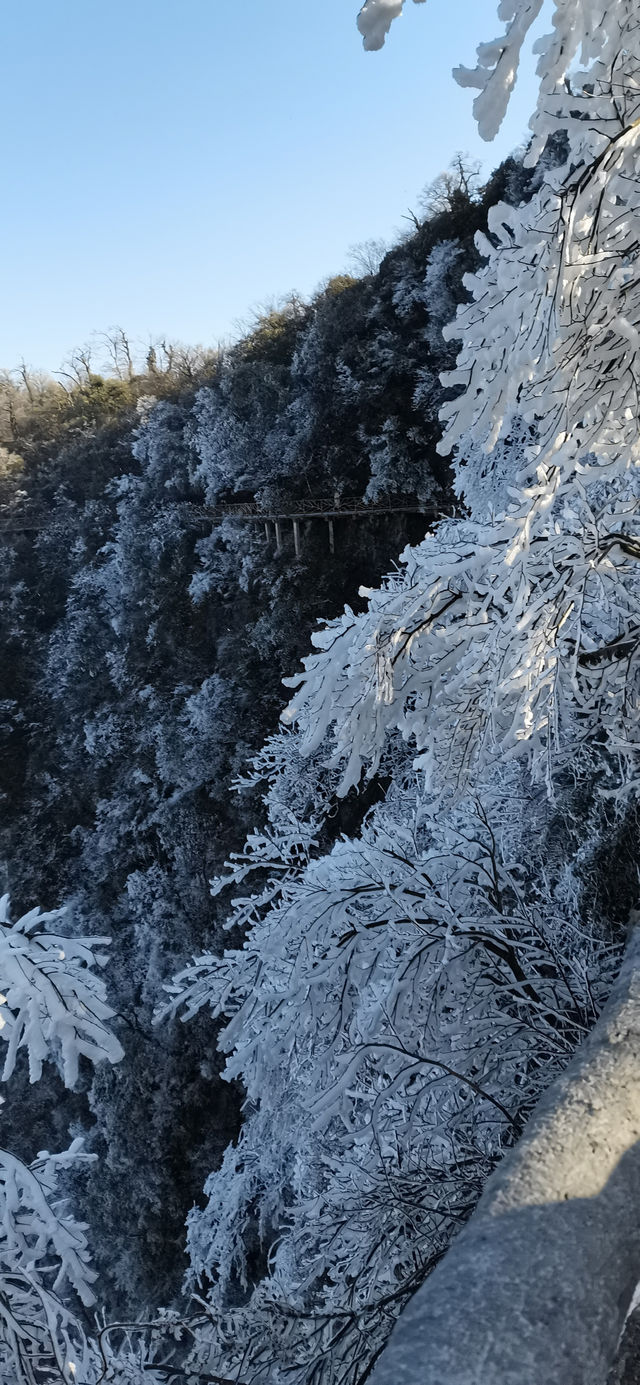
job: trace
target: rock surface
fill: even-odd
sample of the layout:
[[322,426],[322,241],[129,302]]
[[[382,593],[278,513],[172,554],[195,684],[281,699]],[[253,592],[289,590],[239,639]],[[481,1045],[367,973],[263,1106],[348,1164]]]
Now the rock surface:
[[[616,985],[600,1019],[567,1068],[541,1100],[516,1148],[507,1155],[489,1181],[476,1211],[435,1271],[405,1309],[373,1374],[371,1385],[605,1385],[640,1272],[640,929],[636,918]],[[621,1357],[617,1385],[632,1385],[631,1354],[627,1366]]]

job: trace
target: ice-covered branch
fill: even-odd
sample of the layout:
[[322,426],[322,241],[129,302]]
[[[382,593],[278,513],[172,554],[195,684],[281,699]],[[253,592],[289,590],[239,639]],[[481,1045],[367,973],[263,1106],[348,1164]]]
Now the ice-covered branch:
[[[58,1171],[96,1157],[82,1153],[80,1139],[62,1154],[41,1153],[30,1166],[9,1151],[0,1150],[0,1381],[20,1385],[48,1385],[53,1379],[87,1385],[97,1378],[93,1352],[82,1325],[64,1301],[70,1286],[87,1307],[94,1302],[89,1250],[84,1225],[73,1220],[57,1190]],[[80,1057],[119,1062],[123,1049],[106,1024],[114,1013],[105,1002],[105,986],[92,970],[104,960],[96,950],[110,940],[105,938],[74,938],[53,930],[64,917],[64,910],[42,915],[37,908],[12,924],[9,915],[9,899],[0,899],[0,1034],[8,1045],[2,1079],[11,1078],[19,1049],[27,1050],[31,1082],[39,1080],[44,1060],[50,1057],[60,1064],[66,1085],[74,1086]]]
[[543,0],[525,0],[518,5],[504,0],[499,9],[499,17],[509,19],[505,33],[492,42],[482,43],[477,49],[478,65],[473,71],[461,66],[453,72],[460,85],[480,89],[480,95],[475,99],[473,110],[481,137],[489,141],[495,137],[505,115],[511,93],[515,85],[523,44],[530,29],[541,11]]
[[25,1048],[28,1053],[31,1082],[40,1079],[44,1060],[49,1057],[60,1058],[65,1084],[73,1087],[77,1077],[79,1057],[84,1056],[94,1063],[105,1059],[115,1064],[124,1056],[121,1046],[106,1024],[115,1012],[106,1004],[104,983],[92,970],[104,960],[95,950],[110,942],[108,938],[76,938],[52,931],[50,926],[64,918],[64,910],[43,915],[37,908],[13,923],[9,919],[9,900],[6,895],[0,903],[0,1037],[8,1044],[2,1077],[5,1082],[13,1073],[19,1048]]
[[[363,37],[363,46],[368,51],[376,51],[383,47],[387,35],[394,19],[401,15],[403,8],[404,0],[366,0],[359,14],[357,20],[358,28]],[[416,0],[417,4],[424,0]]]

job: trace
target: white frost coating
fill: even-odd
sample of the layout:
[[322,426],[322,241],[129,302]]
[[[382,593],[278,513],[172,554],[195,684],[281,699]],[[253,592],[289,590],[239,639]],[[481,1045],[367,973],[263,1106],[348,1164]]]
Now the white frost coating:
[[[284,717],[298,726],[301,752],[312,755],[333,734],[332,763],[343,771],[337,792],[345,794],[358,783],[364,766],[370,775],[377,768],[390,732],[397,731],[416,747],[433,792],[446,800],[464,793],[488,771],[496,759],[522,757],[552,793],[553,776],[573,761],[588,737],[606,736],[614,754],[627,760],[630,783],[638,772],[638,692],[635,675],[621,657],[635,652],[640,616],[640,582],[634,553],[640,551],[638,540],[627,529],[638,509],[638,475],[633,469],[593,466],[541,487],[530,474],[524,449],[511,448],[515,476],[520,458],[524,497],[497,520],[480,517],[480,497],[492,499],[485,483],[477,482],[470,465],[462,470],[461,487],[475,499],[479,520],[444,524],[418,548],[405,553],[406,569],[370,595],[369,610],[356,617],[350,609],[312,637],[317,652],[304,660],[305,673],[287,682],[298,689]],[[629,631],[629,647],[612,648]]]
[[[600,62],[604,85],[596,82],[592,103],[594,108],[600,99],[611,99],[606,80],[608,50],[613,46],[616,90],[625,92],[624,100],[619,104],[618,113],[624,124],[628,124],[630,97],[635,86],[635,80],[626,85],[632,69],[625,57],[625,44],[634,26],[633,0],[554,0],[551,10],[552,31],[537,41],[534,50],[539,56],[537,71],[540,81],[537,106],[529,124],[535,138],[528,159],[534,163],[544,147],[546,137],[556,126],[557,109],[569,92],[579,90],[581,74],[574,71],[577,60],[585,69]],[[497,17],[505,23],[504,32],[492,40],[478,45],[476,69],[460,67],[453,73],[461,85],[475,87],[480,93],[473,105],[481,136],[489,141],[495,136],[504,116],[516,79],[523,43],[542,10],[543,0],[500,0]]]
[[478,66],[474,71],[461,66],[454,70],[454,75],[461,86],[479,87],[481,94],[474,103],[474,113],[481,137],[489,142],[495,137],[503,120],[511,93],[515,84],[523,44],[528,32],[541,10],[544,0],[527,0],[519,5],[512,0],[504,0],[499,7],[499,17],[509,19],[505,34],[492,42],[482,44],[477,48]]
[[0,902],[0,1036],[8,1045],[2,1076],[4,1082],[13,1074],[18,1050],[26,1048],[29,1059],[30,1081],[35,1082],[41,1077],[43,1061],[50,1055],[61,1057],[65,1084],[71,1088],[77,1079],[79,1057],[84,1056],[94,1063],[105,1059],[113,1063],[120,1061],[124,1051],[105,1023],[114,1013],[105,1002],[105,985],[91,969],[102,960],[95,952],[95,948],[110,943],[108,938],[75,938],[47,931],[52,923],[62,921],[64,910],[42,915],[37,908],[12,924],[8,916],[9,900],[5,895]]
[[[465,282],[474,297],[444,334],[464,340],[455,368],[445,382],[464,391],[441,411],[447,429],[441,451],[465,440],[490,451],[500,436],[506,438],[517,416],[534,426],[539,496],[594,456],[609,467],[608,476],[640,459],[635,348],[640,326],[640,285],[635,269],[640,198],[640,91],[637,76],[640,54],[640,16],[631,0],[608,6],[596,3],[580,6],[583,23],[579,26],[570,0],[557,10],[572,10],[575,22],[566,24],[566,47],[561,44],[564,28],[544,42],[544,60],[550,67],[541,84],[541,105],[532,123],[537,149],[554,133],[563,131],[569,146],[567,164],[549,172],[532,201],[518,209],[500,203],[490,211],[489,228],[494,241],[479,235],[477,246],[488,259],[485,266]],[[582,35],[586,70],[573,74],[569,88],[561,79]],[[596,38],[590,39],[583,20],[589,15],[601,19]],[[494,86],[488,77],[485,96]]]
[[[624,45],[629,35],[628,19],[633,20],[633,0],[619,0],[613,4],[605,0],[554,0],[550,7],[552,30],[536,42],[534,51],[539,55],[537,70],[540,82],[537,106],[529,124],[534,136],[529,162],[535,162],[544,147],[546,138],[557,125],[558,104],[567,93],[566,76],[572,71],[571,90],[577,90],[573,79],[576,60],[585,68],[600,62],[606,72],[608,50],[613,44],[613,55],[616,62],[616,89],[621,90],[632,68],[624,58]],[[523,46],[543,7],[544,0],[499,0],[497,15],[505,29],[491,40],[478,45],[475,69],[460,65],[453,74],[462,86],[476,88],[479,92],[473,108],[480,135],[488,141],[494,138],[502,123],[517,76]],[[403,10],[404,0],[366,0],[356,20],[367,50],[376,50],[382,47],[392,22]],[[628,99],[632,87],[625,87],[625,101],[621,103],[619,112],[627,125],[629,116]],[[602,89],[596,84],[593,105],[601,95],[606,98],[606,85]]]
[[[85,1225],[74,1221],[57,1186],[59,1172],[97,1157],[82,1153],[82,1140],[77,1139],[61,1154],[40,1153],[29,1165],[4,1148],[0,1150],[0,1385],[42,1385],[51,1380],[76,1380],[79,1385],[94,1385],[101,1370],[95,1345],[86,1338],[84,1327],[67,1302],[71,1287],[86,1308],[95,1302],[92,1284],[97,1276],[91,1268]],[[118,1062],[123,1050],[105,1022],[114,1015],[105,1002],[105,986],[92,970],[104,960],[95,950],[110,939],[69,937],[52,930],[64,917],[64,910],[43,914],[36,908],[12,924],[9,915],[9,897],[0,898],[0,1037],[8,1043],[2,1081],[11,1078],[19,1049],[27,1050],[31,1082],[39,1080],[46,1057],[59,1060],[66,1085],[74,1085],[80,1057]]]
[[0,1277],[4,1286],[19,1274],[51,1277],[53,1256],[57,1259],[50,1289],[56,1294],[67,1285],[72,1286],[85,1306],[91,1306],[96,1300],[91,1286],[98,1276],[90,1267],[90,1255],[84,1232],[86,1228],[69,1215],[60,1199],[57,1187],[58,1172],[82,1163],[95,1162],[97,1156],[82,1153],[82,1140],[78,1139],[64,1153],[57,1155],[43,1153],[29,1166],[7,1151],[0,1149]]
[[[363,45],[366,51],[376,51],[382,48],[392,23],[403,11],[404,0],[366,0],[357,18],[358,29],[363,36]],[[423,3],[425,0],[415,0],[416,3]]]

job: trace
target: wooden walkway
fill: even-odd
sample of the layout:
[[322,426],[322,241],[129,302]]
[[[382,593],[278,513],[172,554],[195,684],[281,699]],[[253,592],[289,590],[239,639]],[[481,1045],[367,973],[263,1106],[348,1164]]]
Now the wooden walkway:
[[396,513],[416,513],[436,516],[434,507],[413,499],[401,499],[367,503],[360,497],[314,497],[307,499],[296,499],[289,508],[280,505],[276,508],[256,503],[231,503],[205,513],[217,518],[232,517],[274,522],[287,520],[313,518],[336,518]]
[[333,555],[335,551],[335,520],[393,514],[415,513],[431,519],[436,518],[438,513],[434,508],[414,499],[399,499],[367,503],[360,497],[325,497],[296,498],[289,508],[280,503],[276,506],[262,505],[256,502],[232,503],[213,509],[201,511],[201,518],[220,520],[230,518],[245,521],[257,521],[264,524],[266,542],[275,541],[276,554],[281,554],[284,546],[283,525],[291,523],[295,555],[299,559],[302,549],[301,523],[319,519],[327,523],[329,552]]
[[[267,542],[274,538],[277,552],[281,552],[283,547],[283,524],[292,524],[295,555],[301,554],[301,522],[322,519],[328,524],[329,548],[332,554],[335,550],[334,520],[382,515],[417,513],[432,521],[441,513],[432,506],[412,498],[400,498],[367,503],[360,497],[323,496],[292,500],[290,507],[280,503],[276,506],[263,505],[256,502],[234,502],[214,507],[200,506],[192,502],[176,502],[176,507],[189,524],[206,526],[229,518],[244,521],[260,522],[264,525]],[[12,516],[11,520],[0,519],[0,535],[15,535],[41,532],[47,525],[50,516],[43,510],[34,509],[28,514]]]

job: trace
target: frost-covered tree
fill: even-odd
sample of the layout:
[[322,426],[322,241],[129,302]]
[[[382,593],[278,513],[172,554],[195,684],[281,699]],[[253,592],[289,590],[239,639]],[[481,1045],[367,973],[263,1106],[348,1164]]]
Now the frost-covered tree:
[[[562,162],[542,161],[539,187],[521,207],[498,203],[478,244],[485,263],[465,280],[470,297],[447,334],[463,344],[447,383],[442,450],[455,452],[456,488],[467,514],[439,525],[355,615],[350,609],[318,632],[286,717],[292,731],[274,742],[255,772],[267,774],[270,829],[253,835],[231,873],[235,882],[258,870],[258,889],[236,903],[232,919],[245,930],[244,946],[223,958],[204,955],[176,982],[175,1003],[227,1016],[228,1073],[246,1086],[248,1114],[239,1140],[207,1186],[208,1207],[191,1215],[190,1240],[194,1276],[206,1278],[213,1329],[199,1357],[222,1374],[254,1381],[357,1382],[368,1376],[399,1310],[442,1255],[491,1168],[519,1134],[535,1102],[593,1024],[610,985],[621,942],[620,918],[636,895],[634,866],[614,902],[602,892],[604,853],[613,858],[636,821],[640,625],[637,370],[640,294],[635,267],[638,220],[638,67],[640,22],[632,0],[589,3],[555,3],[553,34],[539,42],[540,99],[532,120],[531,164],[561,132],[565,142]],[[501,0],[505,34],[478,49],[478,67],[459,78],[479,90],[474,109],[483,136],[495,134],[513,86],[522,44],[541,7],[537,0]],[[334,800],[357,790],[364,775],[388,786],[359,833],[323,850],[322,826]],[[368,0],[359,23],[369,47],[378,47],[402,4]]]
[[[52,1381],[87,1381],[96,1377],[95,1347],[88,1342],[82,1318],[75,1309],[73,1295],[87,1308],[96,1302],[85,1226],[72,1218],[58,1187],[60,1172],[96,1157],[82,1152],[82,1141],[77,1139],[61,1154],[42,1152],[28,1165],[8,1150],[0,1150],[0,1378],[4,1385],[48,1385]],[[11,1079],[20,1050],[26,1051],[31,1082],[39,1081],[46,1058],[58,1065],[66,1087],[74,1086],[80,1061],[119,1063],[124,1051],[106,1023],[114,1016],[106,1001],[104,983],[94,970],[106,960],[99,950],[110,939],[73,937],[58,928],[64,921],[64,910],[41,915],[39,908],[11,923],[6,895],[0,902],[0,1036],[7,1044],[2,1080]]]
[[[184,1336],[190,1343],[194,1329],[174,1312],[160,1312],[152,1322],[107,1322],[100,1301],[87,1224],[76,1219],[70,1209],[70,1176],[87,1165],[96,1181],[101,1177],[96,1155],[84,1151],[82,1138],[75,1137],[68,1148],[55,1155],[44,1149],[28,1162],[9,1149],[0,1149],[0,1382],[4,1385],[96,1385],[107,1379],[119,1385],[162,1385],[185,1355]],[[81,1063],[119,1065],[125,1054],[109,1023],[115,1014],[106,1001],[106,986],[96,970],[107,961],[103,950],[110,938],[74,936],[65,909],[43,914],[37,908],[12,923],[7,895],[0,899],[0,1036],[7,1044],[2,1080],[11,1080],[24,1050],[31,1083],[39,1082],[47,1059],[57,1068],[66,1089],[75,1086]]]

